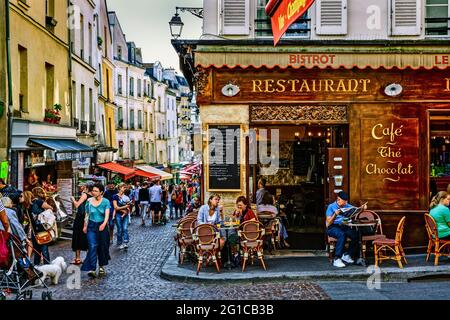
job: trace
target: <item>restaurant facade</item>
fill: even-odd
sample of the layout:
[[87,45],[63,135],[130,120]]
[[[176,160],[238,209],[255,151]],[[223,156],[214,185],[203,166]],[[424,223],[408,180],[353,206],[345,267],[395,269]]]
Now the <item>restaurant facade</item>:
[[[178,52],[194,52],[191,64],[197,70],[192,79],[197,89],[203,133],[203,192],[205,201],[211,193],[221,193],[226,208],[231,210],[238,195],[246,195],[254,200],[259,177],[267,178],[267,188],[277,199],[294,209],[288,216],[288,230],[294,249],[325,249],[325,211],[328,204],[336,199],[336,194],[343,189],[350,194],[350,202],[355,205],[367,202],[369,210],[374,210],[381,216],[384,233],[393,238],[399,220],[406,215],[404,248],[417,248],[426,246],[426,234],[423,214],[429,210],[430,195],[436,182],[441,190],[448,183],[445,177],[450,135],[450,48],[447,41],[390,41],[389,46],[377,41],[308,41],[301,45],[287,42],[275,48],[267,41],[256,44],[245,40],[224,41],[201,40],[197,41],[178,41]],[[237,153],[237,165],[216,166],[211,160],[209,132],[213,129],[225,130],[237,128],[241,130],[235,137],[239,142],[233,151]],[[278,156],[278,171],[268,174],[261,163],[253,161],[252,151],[279,140],[277,153],[268,156]],[[181,66],[187,70],[189,62]]]

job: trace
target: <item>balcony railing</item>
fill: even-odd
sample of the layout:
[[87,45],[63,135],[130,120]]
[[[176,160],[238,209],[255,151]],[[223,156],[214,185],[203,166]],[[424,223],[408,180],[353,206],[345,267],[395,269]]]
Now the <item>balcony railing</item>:
[[82,120],[81,123],[81,128],[80,132],[83,134],[87,132],[87,126],[88,128],[87,121]]
[[[286,32],[283,38],[293,38],[297,37],[308,38],[310,37],[311,25],[310,27],[311,18],[299,18],[292,24]],[[271,24],[271,19],[255,19],[255,37],[273,37],[272,31]]]
[[425,18],[425,35],[436,36],[450,36],[450,17],[444,17],[440,18]]
[[89,133],[91,134],[95,134],[96,132],[96,123],[94,121],[90,121],[89,124]]

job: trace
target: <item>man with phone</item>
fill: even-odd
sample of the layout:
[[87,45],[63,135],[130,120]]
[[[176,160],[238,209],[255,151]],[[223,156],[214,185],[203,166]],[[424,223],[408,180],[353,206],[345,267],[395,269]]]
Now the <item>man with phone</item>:
[[[348,194],[343,191],[338,193],[337,200],[329,205],[326,212],[327,235],[336,239],[337,241],[335,251],[335,258],[333,264],[336,267],[341,268],[346,266],[345,263],[354,263],[352,256],[354,257],[358,251],[358,233],[344,223],[344,210],[350,208],[354,207],[348,203],[349,198]],[[345,253],[345,245],[347,237],[351,239],[348,250]]]

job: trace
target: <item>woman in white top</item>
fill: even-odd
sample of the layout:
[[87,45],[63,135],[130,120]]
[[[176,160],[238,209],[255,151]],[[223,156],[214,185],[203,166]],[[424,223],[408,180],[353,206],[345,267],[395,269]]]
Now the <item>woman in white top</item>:
[[[217,225],[222,223],[219,205],[220,197],[217,195],[211,195],[208,200],[207,204],[202,206],[199,210],[197,219],[198,225],[205,224]],[[223,248],[224,243],[224,239],[220,238],[220,248]]]

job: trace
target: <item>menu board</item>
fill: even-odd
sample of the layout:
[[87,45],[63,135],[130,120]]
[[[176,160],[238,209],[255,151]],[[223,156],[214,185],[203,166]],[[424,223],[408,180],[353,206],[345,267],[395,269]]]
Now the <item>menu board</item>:
[[241,177],[240,144],[241,136],[240,125],[210,125],[208,131],[208,156],[208,191],[241,191]]

